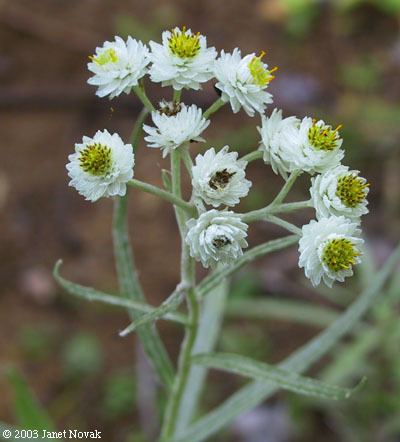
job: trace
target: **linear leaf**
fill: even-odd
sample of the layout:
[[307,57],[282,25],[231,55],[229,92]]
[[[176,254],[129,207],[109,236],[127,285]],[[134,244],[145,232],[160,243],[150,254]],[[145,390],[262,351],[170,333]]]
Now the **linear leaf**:
[[234,300],[228,303],[227,312],[228,316],[233,316],[257,319],[262,319],[269,318],[294,321],[295,322],[313,326],[324,327],[332,323],[339,316],[339,312],[327,307],[316,306],[310,303],[281,299],[242,299],[238,300]]
[[14,411],[19,425],[25,429],[54,431],[55,427],[46,411],[42,407],[34,395],[29,388],[25,380],[17,370],[12,368],[8,370],[8,378],[13,389],[14,395]]
[[[93,288],[74,283],[63,278],[60,274],[60,268],[62,264],[62,260],[58,260],[54,267],[53,274],[54,278],[65,291],[70,294],[89,301],[96,301],[115,306],[136,310],[139,312],[148,313],[154,312],[157,308],[143,302],[138,302],[102,292]],[[178,322],[184,324],[187,322],[184,315],[177,313],[167,313],[161,318],[163,319]]]
[[162,318],[166,315],[176,310],[183,301],[184,297],[185,290],[178,287],[159,307],[150,312],[143,315],[138,319],[134,321],[127,327],[119,333],[122,338],[133,332],[138,328],[146,324],[151,323],[157,320]]
[[308,396],[313,396],[326,399],[341,400],[349,398],[356,389],[348,389],[335,386],[307,377],[301,376],[295,373],[282,368],[257,361],[240,355],[225,353],[196,354],[192,359],[194,363],[229,372],[261,381],[268,381],[272,382],[281,388],[296,393]]
[[[193,347],[192,354],[213,352],[223,319],[223,314],[225,307],[229,284],[228,280],[226,279],[213,289],[211,294],[204,299],[204,303],[201,310],[201,314],[195,343]],[[198,366],[192,365],[190,371],[179,409],[177,423],[177,434],[184,430],[191,421],[197,409],[200,396],[202,392],[208,369],[203,366]]]
[[[122,295],[134,301],[144,302],[145,298],[136,270],[132,249],[130,243],[127,220],[127,194],[124,197],[116,198],[114,202],[113,233],[114,250],[118,277],[121,295]],[[147,324],[138,330],[138,336],[145,352],[159,379],[167,388],[171,388],[174,380],[174,369],[172,363],[165,347],[154,325]],[[136,320],[143,314],[130,308],[128,312],[132,320]]]
[[[335,322],[305,345],[288,357],[279,367],[299,373],[303,372],[331,350],[337,343],[360,319],[378,297],[382,288],[395,267],[400,257],[400,244],[395,250],[379,272],[375,276],[374,282],[366,289],[360,295]],[[190,426],[177,437],[172,438],[167,442],[202,442],[228,425],[239,415],[255,407],[261,403],[276,391],[276,386],[265,382],[253,381],[235,393],[222,404]]]

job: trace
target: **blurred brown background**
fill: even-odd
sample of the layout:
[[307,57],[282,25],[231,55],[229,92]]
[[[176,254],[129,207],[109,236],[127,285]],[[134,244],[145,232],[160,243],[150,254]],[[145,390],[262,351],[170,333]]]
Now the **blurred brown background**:
[[[284,108],[284,114],[313,115],[343,126],[347,164],[358,170],[371,182],[370,213],[363,223],[374,261],[381,263],[399,237],[400,185],[400,76],[400,0],[263,0],[199,1],[109,0],[0,0],[0,123],[1,145],[0,178],[0,391],[0,421],[15,422],[14,399],[4,368],[17,366],[60,428],[96,428],[103,431],[104,441],[145,441],[139,430],[139,414],[133,401],[139,392],[132,363],[135,357],[134,338],[120,339],[116,333],[129,322],[123,311],[71,299],[54,285],[51,270],[58,257],[64,260],[63,274],[75,281],[111,292],[117,291],[110,231],[112,204],[109,200],[89,204],[67,185],[66,159],[82,136],[106,128],[128,138],[140,104],[133,94],[109,101],[96,98],[92,87],[87,85],[86,61],[96,46],[116,35],[159,40],[162,30],[184,24],[207,35],[209,45],[231,50],[237,46],[245,53],[267,50],[266,62],[280,68],[270,87],[276,106]],[[400,412],[400,363],[381,355],[399,379],[391,385],[392,373],[382,375],[382,368],[372,375],[374,390],[364,397],[365,412],[349,416],[345,408],[331,411],[283,394],[238,422],[214,441],[278,442],[319,440],[321,433],[329,441],[400,440],[400,431],[383,431]],[[178,278],[178,238],[171,209],[153,197],[132,191],[130,197],[131,229],[140,275],[150,303],[157,304],[174,288]],[[276,362],[316,333],[316,328],[276,321],[227,320],[220,345],[224,350],[243,352]],[[323,305],[332,302],[309,289],[297,267],[297,251],[291,250],[262,260],[253,271],[245,270],[233,286],[233,296],[273,294],[306,299]],[[245,153],[257,147],[259,118],[250,119],[243,113],[234,116],[226,109],[222,109],[207,132],[208,144],[220,147],[227,143]],[[247,172],[255,187],[241,209],[250,210],[268,203],[281,182],[270,169],[253,163]],[[158,151],[142,146],[136,157],[135,175],[140,179],[161,185],[160,172],[166,166]],[[236,378],[210,377],[205,406],[215,405],[241,384]],[[159,328],[172,355],[176,355],[181,332],[178,327],[160,322]],[[184,93],[184,98],[206,108],[217,97],[210,83],[201,94]],[[260,225],[252,232],[252,242],[263,241],[283,232]],[[293,198],[307,197],[307,180],[302,180]],[[154,88],[148,93],[155,100],[163,96],[163,88]],[[308,219],[311,213],[299,214],[298,222]]]

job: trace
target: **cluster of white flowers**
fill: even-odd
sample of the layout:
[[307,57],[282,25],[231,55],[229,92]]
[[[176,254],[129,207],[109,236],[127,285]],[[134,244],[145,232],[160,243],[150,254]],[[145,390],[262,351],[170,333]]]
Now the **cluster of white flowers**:
[[[210,111],[205,113],[195,105],[188,105],[179,100],[183,89],[200,90],[203,83],[213,80],[220,95],[218,106],[229,103],[234,113],[242,109],[252,118],[257,112],[261,118],[259,149],[265,163],[270,164],[274,172],[287,180],[290,174],[305,172],[311,175],[311,200],[317,219],[302,227],[299,243],[300,265],[314,286],[323,281],[329,286],[353,273],[353,267],[360,262],[360,217],[368,212],[367,205],[368,183],[357,172],[341,164],[344,154],[339,126],[335,128],[321,120],[305,117],[301,119],[295,116],[283,118],[281,110],[274,109],[268,117],[265,113],[267,105],[272,102],[272,96],[267,90],[275,71],[262,61],[265,52],[258,56],[254,53],[243,56],[237,47],[232,53],[221,52],[218,56],[215,47],[207,47],[206,37],[185,28],[162,32],[162,43],[151,42],[147,45],[130,37],[125,41],[118,37],[98,48],[88,64],[88,69],[94,74],[87,82],[97,87],[97,96],[113,98],[134,90],[146,105],[143,81],[146,74],[151,81],[174,89],[174,101],[161,101],[157,110],[151,106],[152,125],[142,125],[148,147],[161,149],[163,158],[177,150],[184,153],[191,142],[204,142],[202,135],[210,123]],[[197,216],[187,221],[186,239],[191,256],[207,267],[232,263],[240,257],[247,246],[248,225],[242,220],[240,215],[226,208],[236,206],[248,193],[252,184],[246,177],[247,162],[226,146],[220,149],[210,148],[196,157],[193,165],[189,166],[193,191],[192,200]],[[133,177],[134,158],[132,145],[124,143],[119,136],[106,130],[97,132],[93,138],[84,137],[83,142],[75,145],[75,153],[69,156],[68,173],[71,179],[70,184],[89,200],[125,194],[127,184]]]

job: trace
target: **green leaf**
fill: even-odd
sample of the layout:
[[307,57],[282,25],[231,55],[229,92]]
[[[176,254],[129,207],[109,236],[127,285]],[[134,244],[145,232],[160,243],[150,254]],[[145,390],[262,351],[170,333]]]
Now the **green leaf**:
[[228,304],[227,313],[230,316],[257,319],[265,319],[269,318],[295,322],[311,326],[324,327],[332,323],[339,316],[338,312],[330,308],[316,306],[312,304],[299,301],[286,300],[282,299],[241,299],[232,301]]
[[[379,296],[384,285],[400,258],[400,244],[375,276],[375,280],[341,316],[326,329],[298,350],[279,365],[283,369],[300,373],[306,370],[334,347],[362,317]],[[265,382],[253,381],[234,394],[222,404],[190,426],[177,437],[172,438],[167,442],[199,442],[207,439],[231,423],[236,417],[260,404],[276,391],[276,386]]]
[[210,353],[195,355],[192,359],[194,363],[240,375],[261,381],[269,381],[286,390],[303,395],[316,397],[325,399],[340,400],[346,399],[350,397],[358,387],[354,389],[347,389],[327,384],[311,378],[301,376],[295,373],[282,368],[257,361],[250,358],[239,355],[227,353]]
[[[223,280],[218,286],[214,288],[211,294],[205,298],[202,308],[195,342],[192,350],[192,354],[213,351],[221,328],[229,285],[228,280]],[[184,430],[191,420],[196,411],[205,380],[208,371],[206,367],[191,365],[189,374],[178,412],[177,427],[177,432]]]
[[[145,302],[145,297],[136,272],[136,268],[130,243],[127,220],[127,195],[114,199],[113,234],[114,250],[118,277],[121,295],[136,302]],[[174,379],[174,369],[172,363],[164,345],[157,331],[154,326],[150,324],[146,324],[138,330],[138,337],[149,360],[154,369],[156,374],[164,386],[171,389]],[[138,320],[143,313],[133,309],[129,309],[128,312],[133,321]]]
[[15,369],[9,369],[8,374],[8,378],[13,389],[14,395],[14,410],[18,423],[23,429],[42,430],[55,431],[55,427],[53,424],[51,419],[47,413],[39,403],[37,399],[31,391],[22,375]]
[[[54,268],[53,273],[54,277],[61,287],[68,293],[89,301],[97,301],[111,305],[135,310],[142,313],[149,313],[154,312],[156,308],[143,302],[139,302],[124,298],[119,297],[102,292],[95,289],[71,282],[62,277],[59,272],[62,264],[62,260],[58,260]],[[167,313],[161,318],[163,319],[178,322],[184,324],[187,322],[184,315],[177,313]]]
[[143,315],[138,319],[134,321],[127,327],[122,331],[118,334],[122,337],[124,337],[133,332],[138,328],[146,324],[154,322],[159,319],[163,318],[164,316],[176,310],[182,302],[184,298],[185,289],[178,287],[159,307],[148,313]]

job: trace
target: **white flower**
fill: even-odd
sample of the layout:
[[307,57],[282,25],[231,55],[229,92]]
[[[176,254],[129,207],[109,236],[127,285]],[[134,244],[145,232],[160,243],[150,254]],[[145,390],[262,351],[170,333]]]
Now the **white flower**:
[[233,262],[243,254],[242,248],[244,248],[248,245],[246,240],[248,225],[243,223],[238,215],[231,211],[218,211],[214,209],[209,211],[202,213],[198,219],[191,219],[186,223],[189,229],[185,239],[190,249],[190,255],[197,260],[202,262],[204,267],[215,266],[217,263],[228,264]]
[[272,95],[265,90],[270,82],[274,77],[272,73],[274,70],[268,70],[268,66],[261,61],[264,52],[258,57],[253,53],[242,58],[240,49],[236,48],[232,53],[226,53],[222,51],[220,56],[215,62],[214,72],[217,80],[216,86],[221,92],[221,97],[225,102],[229,102],[234,113],[237,113],[242,107],[249,116],[254,116],[255,111],[263,114],[267,104],[272,102]]
[[160,111],[156,111],[152,112],[152,120],[156,127],[152,127],[147,125],[143,126],[144,131],[149,135],[144,138],[150,147],[157,148],[161,148],[163,152],[163,157],[186,142],[193,141],[204,142],[205,140],[199,136],[208,126],[210,121],[205,119],[202,114],[202,110],[195,105],[187,106],[183,104],[176,105],[176,113],[169,111],[169,107],[162,107]]
[[241,198],[247,195],[251,186],[251,182],[245,178],[245,169],[247,162],[242,160],[238,160],[238,152],[228,152],[229,147],[225,145],[217,154],[213,148],[206,151],[203,155],[199,154],[195,160],[195,164],[192,169],[192,184],[195,196],[203,199],[205,203],[217,207],[223,204],[229,206],[233,206],[239,202]]
[[291,152],[286,153],[287,145],[283,140],[283,135],[289,126],[294,126],[294,129],[299,125],[300,121],[297,117],[293,116],[282,119],[282,110],[274,109],[270,117],[262,116],[262,126],[258,130],[261,136],[261,140],[259,150],[262,151],[264,162],[271,164],[273,171],[277,174],[279,173],[285,180],[289,174],[287,173],[292,171]]
[[118,134],[111,134],[106,130],[96,132],[95,136],[91,138],[84,136],[82,142],[75,144],[75,153],[68,156],[69,162],[66,166],[68,174],[71,179],[69,185],[75,187],[78,192],[88,200],[95,201],[101,197],[122,196],[126,194],[126,184],[133,176],[134,157],[132,145],[124,143]]
[[298,125],[291,124],[287,125],[282,133],[282,142],[285,147],[281,152],[282,159],[288,163],[290,171],[297,170],[301,170],[311,174],[318,173],[322,173],[339,165],[344,155],[342,148],[341,150],[342,140],[339,134],[339,130],[340,126],[334,129],[321,120],[317,121],[309,117],[305,117]]
[[115,40],[111,42],[107,41],[101,47],[97,47],[95,55],[90,57],[91,61],[87,64],[88,68],[95,75],[88,79],[88,83],[98,87],[96,94],[100,97],[109,95],[110,99],[120,95],[122,92],[129,93],[133,87],[138,85],[138,80],[144,76],[147,72],[147,66],[150,62],[148,47],[141,42],[129,37],[126,42],[116,35]]
[[357,222],[353,222],[343,216],[338,217],[332,216],[318,221],[312,220],[309,224],[302,226],[302,236],[299,242],[299,250],[300,254],[299,267],[304,268],[305,274],[311,281],[314,286],[319,285],[322,279],[327,286],[331,287],[335,280],[343,282],[345,277],[353,275],[353,266],[359,263],[361,254],[359,246],[364,242],[359,236],[360,232]]
[[340,165],[335,168],[313,178],[310,190],[311,196],[316,212],[318,219],[332,215],[338,216],[343,215],[348,218],[356,220],[368,212],[367,204],[368,184],[365,178],[358,176],[359,171],[351,170],[346,166]]
[[187,31],[185,27],[181,30],[177,27],[171,31],[165,31],[162,35],[162,44],[150,41],[152,65],[150,69],[150,74],[152,82],[161,82],[164,87],[170,85],[176,90],[180,90],[184,88],[198,90],[201,88],[200,84],[209,81],[213,76],[213,63],[217,54],[214,47],[207,48],[206,38],[198,33],[193,34],[189,28]]

